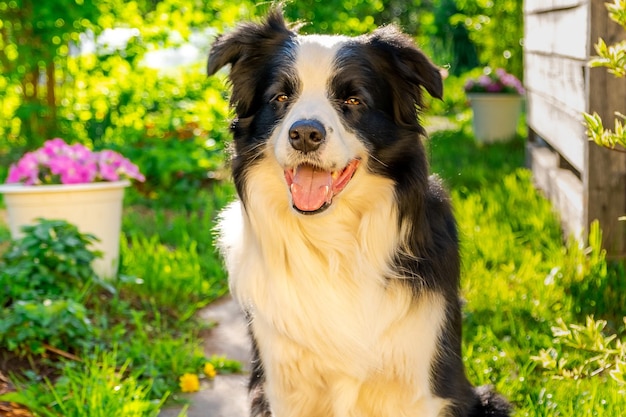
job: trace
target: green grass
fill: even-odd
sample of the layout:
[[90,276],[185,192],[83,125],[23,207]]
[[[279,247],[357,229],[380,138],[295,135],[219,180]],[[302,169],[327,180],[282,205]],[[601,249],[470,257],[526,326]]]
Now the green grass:
[[[626,339],[626,273],[623,264],[608,263],[599,245],[601,232],[595,229],[586,247],[562,236],[558,218],[549,203],[534,189],[529,171],[524,168],[524,142],[520,137],[509,143],[484,146],[475,144],[466,122],[461,121],[454,130],[434,132],[427,145],[433,171],[439,174],[450,189],[459,226],[462,255],[462,294],[466,302],[464,312],[464,359],[469,377],[474,384],[492,384],[515,404],[517,416],[620,416],[626,407],[626,349],[621,343]],[[126,201],[121,249],[121,279],[88,295],[86,303],[94,332],[93,349],[67,352],[82,358],[87,366],[58,356],[28,357],[37,370],[47,369],[57,383],[46,382],[34,371],[22,372],[22,391],[11,396],[45,415],[81,416],[90,414],[80,407],[108,398],[110,387],[102,381],[115,381],[130,407],[124,410],[108,400],[107,415],[134,416],[135,409],[152,416],[166,398],[180,401],[178,379],[184,373],[201,374],[204,362],[211,362],[222,372],[238,371],[240,365],[225,358],[205,358],[201,348],[203,331],[212,324],[197,321],[195,312],[227,292],[226,276],[213,246],[212,230],[216,213],[233,195],[232,185],[226,184],[203,190],[194,190],[194,197],[180,202],[146,200],[131,192]],[[6,247],[7,229],[0,224],[0,253]],[[70,396],[73,402],[61,406],[57,399]]]
[[117,352],[100,352],[92,359],[87,360],[84,364],[74,363],[67,363],[55,384],[46,378],[44,384],[46,389],[34,384],[18,393],[7,394],[6,400],[28,405],[36,415],[46,417],[70,416],[75,417],[108,417],[113,416],[136,417],[156,417],[163,402],[167,396],[167,393],[160,402],[150,401],[150,384],[140,382],[137,372],[130,369],[130,361],[126,360],[120,367]]
[[[515,403],[518,416],[619,416],[626,410],[626,385],[618,383],[619,364],[626,361],[626,350],[615,342],[626,337],[622,318],[626,313],[624,298],[626,278],[622,264],[608,264],[599,245],[599,231],[595,230],[588,249],[571,240],[564,244],[557,216],[548,202],[533,188],[530,172],[522,167],[524,159],[523,142],[518,139],[510,143],[481,146],[475,144],[472,137],[462,130],[435,133],[429,141],[433,171],[438,172],[450,187],[460,231],[462,250],[462,292],[466,301],[464,327],[464,357],[470,379],[477,384],[492,384]],[[604,317],[608,326],[585,338],[570,334],[569,338],[578,340],[577,344],[558,339],[558,323],[567,323],[575,327],[586,322],[593,313],[596,320],[590,320],[595,325]],[[556,356],[561,365],[544,367],[540,358],[541,354]],[[601,342],[614,335],[613,346]]]

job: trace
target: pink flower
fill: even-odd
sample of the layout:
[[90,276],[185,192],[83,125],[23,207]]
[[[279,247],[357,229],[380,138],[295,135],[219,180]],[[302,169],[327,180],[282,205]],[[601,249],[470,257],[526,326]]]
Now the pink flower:
[[496,93],[502,91],[502,87],[500,84],[496,83],[492,83],[485,86],[486,91],[489,92]]
[[113,165],[109,165],[105,163],[99,162],[99,173],[101,178],[105,181],[115,181],[119,180],[119,176],[117,172],[117,170]]
[[86,183],[93,182],[97,174],[97,165],[95,161],[90,155],[86,155],[84,159],[81,160],[72,158],[74,155],[62,155],[56,158],[55,158],[50,161],[49,168],[51,173],[60,177],[61,183],[66,184]]
[[68,145],[60,138],[55,138],[50,140],[46,141],[41,149],[46,155],[51,156],[60,155],[67,152]]
[[133,164],[127,159],[120,154],[116,152],[108,150],[100,151],[98,163],[100,168],[100,175],[106,180],[113,181],[121,176],[128,178],[136,179],[144,182],[145,178],[140,172],[137,166]]
[[93,158],[92,153],[88,148],[81,144],[75,144],[69,147],[69,153],[75,160],[84,161]]
[[485,67],[483,74],[476,79],[477,80],[470,79],[466,81],[464,88],[467,93],[476,93],[480,92],[487,93],[497,93],[520,94],[524,94],[525,91],[519,79],[513,75],[508,73],[504,69],[500,68],[493,71],[489,67]]
[[24,155],[17,164],[11,165],[8,178],[7,179],[7,183],[14,183],[23,182],[26,184],[38,184],[39,166],[39,162],[37,154],[33,152],[29,152]]
[[94,152],[81,144],[69,145],[59,138],[55,138],[45,142],[43,146],[35,151],[27,153],[15,164],[10,167],[7,183],[23,183],[27,185],[48,184],[68,184],[87,183],[99,181],[116,181],[122,179],[136,179],[143,182],[145,178],[140,172],[138,167],[120,154],[109,150]]
[[475,81],[470,79],[471,80],[467,80],[464,87],[465,91],[469,91],[473,89],[475,84]]
[[133,178],[143,182],[145,178],[140,172],[137,166],[133,164],[128,160],[125,157],[121,162],[118,170],[124,175],[130,178]]

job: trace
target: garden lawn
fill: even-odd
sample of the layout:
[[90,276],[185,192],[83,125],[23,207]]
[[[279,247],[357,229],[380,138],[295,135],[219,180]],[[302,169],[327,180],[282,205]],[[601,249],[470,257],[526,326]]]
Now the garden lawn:
[[[456,130],[435,132],[427,143],[433,170],[441,176],[450,189],[459,226],[463,260],[462,293],[466,301],[464,323],[464,358],[471,381],[477,384],[492,384],[515,404],[518,416],[621,416],[626,408],[626,352],[620,342],[625,336],[626,276],[623,265],[608,263],[598,245],[599,231],[593,231],[590,249],[563,240],[558,222],[548,202],[532,187],[530,174],[524,167],[524,142],[519,138],[505,145],[476,146],[466,123]],[[164,399],[177,400],[181,375],[201,375],[206,362],[211,362],[221,372],[237,371],[240,365],[220,358],[207,358],[202,350],[203,331],[212,324],[197,322],[196,311],[227,292],[226,278],[212,244],[215,213],[234,195],[230,184],[217,184],[209,188],[189,190],[185,198],[150,201],[131,191],[127,197],[123,225],[121,279],[104,287],[97,287],[78,301],[85,306],[90,322],[87,343],[63,347],[72,355],[85,361],[85,365],[47,350],[44,357],[28,350],[28,340],[20,342],[23,350],[9,350],[12,341],[0,336],[0,366],[19,354],[24,365],[11,371],[22,371],[19,394],[11,394],[10,399],[27,404],[41,416],[93,417],[98,398],[108,399],[115,390],[137,406],[125,408],[115,401],[115,416],[156,415]],[[42,370],[64,376],[55,384],[39,378]],[[7,229],[0,227],[0,251],[6,250]],[[59,398],[71,398],[76,402],[60,405]],[[109,374],[112,384],[102,384]]]
[[439,173],[450,187],[460,231],[462,251],[462,294],[466,301],[464,325],[464,357],[470,379],[477,384],[492,384],[515,404],[518,416],[626,416],[626,386],[623,382],[626,368],[626,350],[619,341],[625,341],[624,316],[626,312],[626,275],[623,264],[608,265],[599,244],[600,232],[594,228],[590,248],[583,248],[571,239],[564,244],[558,220],[550,205],[532,186],[530,172],[524,168],[524,143],[519,138],[511,143],[480,147],[476,145],[472,137],[461,130],[434,133],[430,140],[432,170]]

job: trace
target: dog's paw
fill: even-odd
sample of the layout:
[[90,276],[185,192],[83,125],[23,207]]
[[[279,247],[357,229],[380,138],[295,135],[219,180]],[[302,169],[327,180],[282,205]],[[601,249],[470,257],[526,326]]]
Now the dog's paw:
[[250,390],[251,412],[250,417],[272,417],[269,404],[265,395],[262,385],[258,385]]
[[468,417],[510,417],[512,410],[512,405],[503,397],[495,392],[492,386],[482,386],[475,388],[478,402]]

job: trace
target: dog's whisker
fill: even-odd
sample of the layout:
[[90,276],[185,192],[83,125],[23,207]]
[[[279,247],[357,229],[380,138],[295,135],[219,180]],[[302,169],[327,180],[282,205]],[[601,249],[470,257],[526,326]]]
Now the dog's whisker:
[[388,164],[387,164],[375,156],[373,155],[371,155],[367,156],[371,159],[375,160],[378,163],[384,167],[388,167]]

